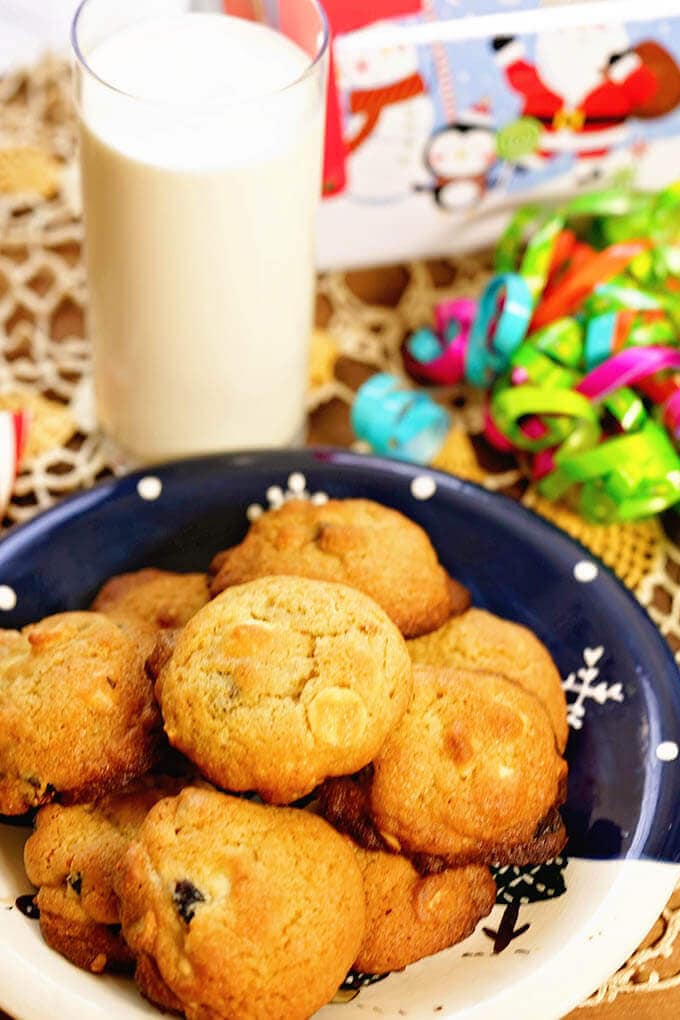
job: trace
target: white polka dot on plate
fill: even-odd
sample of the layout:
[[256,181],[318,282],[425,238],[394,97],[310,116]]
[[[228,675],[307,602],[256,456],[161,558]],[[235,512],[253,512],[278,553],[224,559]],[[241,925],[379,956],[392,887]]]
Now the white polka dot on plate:
[[577,581],[581,583],[588,583],[594,581],[598,575],[598,568],[596,564],[591,561],[582,560],[575,564],[573,571],[574,576]]
[[0,585],[0,611],[10,611],[15,608],[17,601],[17,597],[15,592],[9,585]]
[[252,522],[256,520],[263,515],[263,509],[261,505],[257,504],[252,504],[247,507],[246,513],[247,519]]
[[316,506],[320,506],[326,504],[329,498],[325,492],[315,492],[311,497],[311,503]]
[[302,473],[296,472],[290,475],[287,482],[288,489],[292,493],[299,494],[304,492],[306,484],[305,476]]
[[147,501],[153,501],[159,498],[162,492],[162,482],[157,476],[145,476],[138,481],[137,490],[140,497]]
[[663,762],[671,762],[676,760],[680,754],[680,750],[677,743],[673,741],[664,741],[657,746],[656,751],[656,755],[659,760]]
[[422,475],[414,478],[411,483],[411,493],[415,499],[422,500],[426,500],[431,498],[435,494],[437,486],[433,477],[429,475]]
[[282,490],[279,486],[271,486],[267,489],[266,496],[267,500],[271,508],[275,509],[281,507],[284,501],[284,494]]

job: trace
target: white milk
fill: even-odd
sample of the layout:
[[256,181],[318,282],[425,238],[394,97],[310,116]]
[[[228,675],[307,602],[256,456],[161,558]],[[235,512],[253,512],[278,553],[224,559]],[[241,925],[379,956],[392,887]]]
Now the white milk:
[[315,211],[320,188],[323,78],[313,72],[287,90],[309,68],[309,57],[291,41],[265,26],[222,15],[193,13],[142,21],[118,31],[83,55],[94,76],[82,75],[80,90],[83,186],[96,392],[100,420],[108,432],[134,457],[145,460],[214,450],[288,444],[301,437],[313,290]]

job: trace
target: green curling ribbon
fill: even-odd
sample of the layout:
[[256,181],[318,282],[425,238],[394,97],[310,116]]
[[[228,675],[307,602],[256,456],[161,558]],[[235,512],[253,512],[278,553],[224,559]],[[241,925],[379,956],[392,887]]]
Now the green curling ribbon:
[[520,255],[524,242],[525,232],[530,225],[544,216],[545,212],[540,205],[528,205],[518,209],[512,217],[506,229],[497,243],[495,254],[495,269],[500,273],[517,272],[520,262]]
[[617,421],[624,432],[634,431],[641,427],[647,419],[647,412],[643,402],[634,391],[627,387],[623,387],[612,394],[603,401],[604,405]]
[[[528,206],[522,208],[514,215],[496,247],[495,267],[499,273],[519,272],[525,280],[535,302],[543,291],[548,276],[556,239],[564,225],[564,217],[563,213],[546,214],[545,210],[537,206]],[[535,232],[526,245],[523,257],[521,254],[527,228],[534,223],[538,224]]]
[[[597,250],[641,238],[651,239],[654,246],[637,254],[618,275],[592,287],[575,312],[528,333],[513,355],[503,376],[497,380],[491,398],[491,413],[498,428],[517,449],[534,453],[552,452],[555,467],[538,482],[539,491],[552,500],[567,494],[587,519],[597,522],[627,521],[654,514],[680,503],[680,460],[667,430],[663,407],[650,407],[651,397],[639,396],[633,387],[621,387],[595,403],[575,390],[587,365],[607,361],[613,347],[680,347],[680,181],[658,193],[636,192],[622,185],[577,197],[550,210],[534,204],[516,211],[496,249],[496,265],[500,272],[520,274],[536,307],[549,277],[556,242],[565,227]],[[520,119],[499,136],[499,150],[508,160],[522,152],[524,130],[531,131]],[[550,457],[545,455],[535,467],[541,472],[550,467]]]
[[[551,448],[565,441],[565,425],[568,429],[569,439],[573,438],[573,446],[582,449],[592,446],[599,440],[600,427],[596,408],[587,398],[570,389],[555,389],[527,384],[496,392],[492,398],[492,415],[500,430],[516,446],[521,449],[536,452]],[[529,416],[542,416],[541,421],[545,429],[545,434],[535,438],[527,435],[521,428],[521,420]]]
[[543,129],[541,122],[531,117],[521,117],[499,129],[496,136],[496,150],[500,159],[510,162],[516,162],[527,157],[538,150]]
[[661,245],[654,249],[652,254],[653,260],[653,269],[654,279],[660,282],[669,276],[680,277],[680,245],[676,244],[669,244],[667,245]]
[[[609,224],[618,223],[626,216],[644,213],[647,221],[651,210],[652,196],[642,193],[637,193],[623,187],[614,187],[593,192],[577,196],[568,202],[566,209],[567,218],[578,217],[611,217]],[[615,240],[628,240],[637,235],[629,232]]]
[[[590,214],[602,217],[598,225],[603,243],[610,244],[627,241],[636,237],[648,237],[659,243],[672,243],[680,238],[680,191],[675,184],[657,194],[636,192],[628,192],[624,189],[616,189],[603,193],[607,197],[598,199],[597,194],[592,205],[601,209]],[[582,201],[580,197],[569,205],[569,212]],[[586,206],[590,196],[583,196],[582,200]]]
[[680,329],[680,293],[673,292],[661,285],[653,291],[649,290],[646,291],[647,296],[655,298],[660,308],[664,311],[671,321],[676,331]]
[[680,188],[676,182],[659,193],[656,197],[650,221],[650,236],[659,243],[673,243],[680,240]]
[[664,282],[670,277],[677,277],[680,273],[680,247],[676,244],[665,244],[659,243],[653,249],[641,253],[628,265],[628,271],[632,278],[640,285],[651,288],[663,286]]
[[619,276],[604,284],[598,285],[595,289],[585,300],[582,307],[582,315],[587,318],[615,311],[626,309],[631,309],[639,311],[650,310],[658,310],[663,308],[663,301],[659,296],[649,291],[643,290],[626,278]]
[[574,453],[560,451],[556,456],[557,470],[538,486],[545,494],[557,492],[561,495],[574,485],[582,484],[578,507],[585,517],[597,523],[624,522],[659,513],[680,501],[680,476],[677,454],[664,429],[649,417],[638,432],[608,440],[593,448]]
[[617,243],[624,243],[632,238],[636,238],[649,236],[650,226],[650,220],[653,208],[653,203],[650,196],[640,196],[636,206],[624,215],[612,215],[602,220],[599,224],[599,233],[602,244],[606,246]]
[[526,379],[522,381],[547,388],[566,389],[573,387],[580,379],[580,374],[566,367],[538,349],[532,342],[525,342],[514,354],[511,363],[511,368],[526,374]]
[[653,282],[655,278],[655,274],[654,270],[655,266],[653,254],[649,251],[643,251],[629,263],[628,271],[635,280],[643,284]]
[[606,441],[585,451],[559,450],[555,457],[557,468],[552,474],[539,483],[539,491],[549,499],[561,498],[574,484],[593,481],[613,473],[620,465],[619,458],[636,454],[640,457],[646,450],[646,442],[637,434]]
[[542,328],[531,335],[531,342],[536,349],[564,366],[576,369],[582,365],[584,353],[584,332],[582,324],[576,318],[564,317]]
[[556,239],[565,224],[563,215],[556,214],[548,219],[542,224],[528,243],[519,271],[524,278],[535,302],[544,290],[551,263]]
[[677,343],[678,337],[676,327],[667,319],[660,319],[650,322],[646,322],[642,319],[636,319],[632,325],[625,346],[672,346]]

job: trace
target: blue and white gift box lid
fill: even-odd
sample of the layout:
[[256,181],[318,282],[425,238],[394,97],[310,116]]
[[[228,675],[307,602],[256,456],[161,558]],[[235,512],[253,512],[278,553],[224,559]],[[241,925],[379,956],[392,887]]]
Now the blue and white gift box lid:
[[381,21],[336,36],[334,53],[345,151],[345,187],[322,202],[319,243],[321,267],[368,265],[471,250],[494,242],[512,209],[527,202],[569,196],[583,190],[624,182],[644,189],[665,186],[675,178],[680,157],[680,7],[672,0],[590,0],[420,0],[420,11],[405,18]]

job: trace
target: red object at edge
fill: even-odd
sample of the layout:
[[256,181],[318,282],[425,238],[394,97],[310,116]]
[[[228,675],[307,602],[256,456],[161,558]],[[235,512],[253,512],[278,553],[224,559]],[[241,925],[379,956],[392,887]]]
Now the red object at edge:
[[[329,20],[331,35],[331,46],[327,93],[326,128],[323,179],[323,193],[325,197],[341,193],[346,185],[346,165],[347,150],[342,137],[341,114],[332,49],[332,40],[335,35],[357,30],[377,21],[417,14],[422,10],[422,0],[373,0],[369,5],[363,0],[324,0],[323,5]],[[255,0],[224,0],[224,9],[228,14],[253,20],[259,20],[258,11],[262,4]],[[298,42],[303,42],[296,31],[295,36]]]
[[[363,0],[325,0],[324,5],[331,28],[331,36],[357,30],[377,21],[420,13],[423,0],[373,0],[369,5]],[[342,137],[340,106],[334,67],[333,55],[331,50],[328,88],[325,150],[323,180],[323,190],[325,198],[343,192],[346,182],[346,165],[347,149]]]

